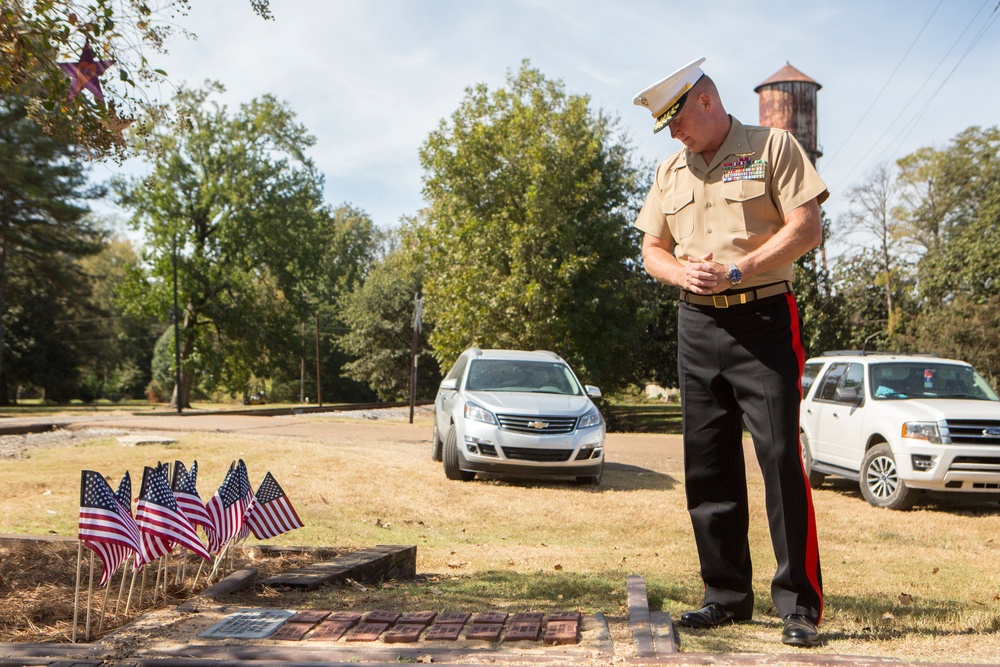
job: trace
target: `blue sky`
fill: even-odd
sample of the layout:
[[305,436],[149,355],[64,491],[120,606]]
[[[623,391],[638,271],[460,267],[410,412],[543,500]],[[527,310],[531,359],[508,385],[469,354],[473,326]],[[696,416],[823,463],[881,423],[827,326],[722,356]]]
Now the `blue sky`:
[[[704,69],[716,80],[728,111],[748,124],[758,121],[758,100],[753,88],[789,63],[823,85],[818,94],[819,142],[825,154],[816,165],[832,191],[826,210],[835,220],[847,208],[846,190],[876,164],[897,159],[922,146],[944,147],[957,133],[972,125],[990,126],[1000,123],[1000,37],[998,0],[795,0],[689,3],[667,1],[523,0],[472,2],[465,0],[270,0],[275,20],[265,22],[252,12],[246,0],[194,0],[192,10],[178,25],[198,36],[196,41],[174,38],[168,55],[153,59],[176,81],[196,85],[209,78],[225,83],[230,108],[267,92],[288,103],[318,142],[310,154],[326,177],[326,199],[331,204],[347,202],[368,212],[379,226],[390,227],[424,207],[418,151],[428,134],[461,104],[466,87],[483,82],[495,90],[526,58],[549,79],[562,80],[568,93],[589,95],[593,106],[618,117],[638,155],[653,164],[681,147],[664,132],[653,136],[650,113],[631,104],[633,94],[694,58],[705,55]],[[115,166],[97,169],[94,176],[113,175]],[[168,85],[159,88],[166,98],[173,92]]]

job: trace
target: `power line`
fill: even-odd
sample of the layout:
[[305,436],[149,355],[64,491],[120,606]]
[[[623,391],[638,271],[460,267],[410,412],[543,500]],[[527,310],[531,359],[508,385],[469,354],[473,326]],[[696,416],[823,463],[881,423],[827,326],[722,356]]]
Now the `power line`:
[[855,133],[869,114],[877,102],[897,73],[930,23],[931,20],[940,7],[944,0],[940,0],[934,9],[892,72],[886,80],[882,87],[869,106],[837,150],[829,159],[825,161],[825,168],[828,169],[835,159],[841,153]]
[[[966,26],[934,68],[885,130],[858,161],[853,169],[848,170],[843,178],[833,187],[838,190],[844,182],[852,178],[852,175],[861,171],[861,166],[892,129],[897,126],[904,113],[912,107],[913,103],[951,53],[961,41],[977,19],[990,0],[985,0]],[[918,112],[918,119],[930,103],[967,55],[968,51],[958,62],[942,83],[932,94],[928,100]],[[972,46],[976,44],[983,33],[983,29],[975,39]],[[887,149],[883,149],[879,156],[883,155]],[[906,123],[903,128],[908,127],[910,123]],[[996,14],[996,9],[992,12]]]
[[[931,96],[920,109],[918,113],[908,125],[904,125],[901,135],[897,135],[897,139],[892,154],[894,155],[917,126],[920,120],[930,107],[932,102],[957,69],[976,46],[985,34],[995,23],[998,16],[996,7],[991,15],[954,66]],[[879,154],[880,158],[885,151]]]

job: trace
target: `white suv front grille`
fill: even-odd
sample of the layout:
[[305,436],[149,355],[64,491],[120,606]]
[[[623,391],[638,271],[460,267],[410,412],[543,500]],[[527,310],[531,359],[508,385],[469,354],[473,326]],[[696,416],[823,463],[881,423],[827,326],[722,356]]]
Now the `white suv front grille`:
[[555,417],[511,415],[498,414],[497,417],[501,428],[508,431],[539,435],[565,434],[573,432],[576,426],[577,417]]
[[979,420],[950,419],[945,422],[947,433],[942,433],[943,436],[950,436],[950,444],[979,445],[1000,445],[1000,421],[983,419]]

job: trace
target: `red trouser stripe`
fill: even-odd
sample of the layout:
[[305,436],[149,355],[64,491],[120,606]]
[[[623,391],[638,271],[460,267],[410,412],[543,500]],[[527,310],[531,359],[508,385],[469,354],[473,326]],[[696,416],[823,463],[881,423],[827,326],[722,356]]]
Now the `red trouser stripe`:
[[[824,604],[821,586],[818,581],[819,561],[818,539],[815,515],[810,486],[804,465],[802,471],[806,492],[808,519],[808,531],[806,547],[806,561],[805,566],[811,583],[819,598],[819,616],[816,620],[817,626],[821,621]],[[798,362],[800,379],[804,369],[805,353],[800,334],[800,325],[797,306],[794,295],[790,292],[785,295],[789,310],[792,341],[792,345]],[[799,443],[801,461],[802,456],[801,447],[801,439]],[[800,399],[801,397],[801,382],[800,384]]]

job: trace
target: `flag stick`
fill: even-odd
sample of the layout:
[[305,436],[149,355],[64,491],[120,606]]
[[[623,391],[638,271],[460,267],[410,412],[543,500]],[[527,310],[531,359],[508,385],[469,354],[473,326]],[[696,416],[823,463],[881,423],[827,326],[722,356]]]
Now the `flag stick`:
[[[115,573],[112,573],[109,577],[105,590],[105,594],[97,631],[99,635],[102,630],[107,607],[111,584]],[[124,572],[122,576],[124,577]]]
[[121,608],[121,601],[125,586],[125,582],[129,568],[130,558],[126,558],[122,566],[122,575],[116,603],[114,619],[116,622]]
[[86,621],[85,640],[89,641],[90,637],[91,617],[91,606],[93,587],[93,582],[96,554],[91,554],[90,563],[90,568],[88,589]]
[[196,590],[198,581],[202,572],[203,566],[206,561],[203,559],[201,559],[198,570],[197,570],[195,578],[191,588],[192,591]]
[[74,613],[72,637],[72,643],[76,643],[77,637],[78,617],[79,609],[78,605],[79,601],[81,567],[83,543],[79,540],[78,545],[78,557],[75,594],[74,603]]
[[148,569],[148,563],[147,566],[143,568],[142,575],[140,582],[140,586],[139,595],[137,602],[137,606],[136,610],[137,614],[142,608],[143,601]]
[[124,613],[126,617],[128,616],[131,602],[138,572],[138,570],[136,566],[133,561],[131,581],[128,595],[125,608]]
[[151,604],[155,605],[158,597],[160,582],[160,578],[163,571],[163,565],[164,561],[162,557],[158,561],[158,565],[157,570],[156,577],[153,588],[153,595]]

